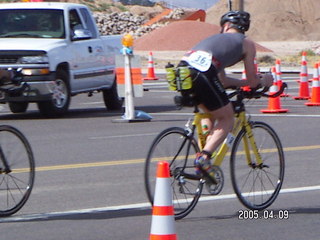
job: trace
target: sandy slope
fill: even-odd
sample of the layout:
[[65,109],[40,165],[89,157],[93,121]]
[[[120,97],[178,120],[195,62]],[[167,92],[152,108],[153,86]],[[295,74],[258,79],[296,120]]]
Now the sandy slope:
[[[319,36],[320,24],[320,0],[245,0],[245,4],[244,7],[246,11],[250,12],[252,19],[250,30],[248,31],[248,35],[254,40],[259,42],[262,41],[316,41],[320,40]],[[207,11],[207,16],[206,21],[215,24],[219,24],[220,16],[228,10],[227,1],[221,0],[219,2]]]

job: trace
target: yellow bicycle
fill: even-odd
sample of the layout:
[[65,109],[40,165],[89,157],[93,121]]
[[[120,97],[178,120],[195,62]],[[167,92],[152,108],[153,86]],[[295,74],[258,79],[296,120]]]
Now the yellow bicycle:
[[196,205],[200,197],[203,193],[204,186],[206,186],[207,194],[215,195],[220,193],[223,187],[224,179],[223,172],[220,167],[227,154],[229,149],[231,149],[230,158],[230,171],[233,188],[240,202],[246,207],[253,210],[263,210],[269,206],[274,202],[278,195],[282,185],[284,177],[285,162],[283,150],[281,142],[275,131],[266,123],[258,121],[252,121],[246,114],[245,107],[243,99],[259,98],[263,96],[272,97],[277,97],[282,93],[285,86],[285,83],[279,92],[271,96],[266,94],[267,89],[256,91],[245,91],[238,89],[229,94],[230,99],[237,97],[232,101],[235,113],[235,122],[233,130],[216,152],[212,154],[213,166],[215,173],[215,177],[217,184],[213,184],[195,173],[194,160],[196,157],[196,153],[200,152],[206,141],[206,137],[202,130],[201,119],[209,117],[204,113],[200,113],[197,107],[195,107],[194,118],[191,125],[189,120],[184,129],[179,127],[172,127],[164,130],[154,139],[147,156],[145,164],[145,186],[149,202],[153,203],[154,192],[156,177],[157,161],[168,161],[170,166],[170,173],[172,181],[174,211],[176,219],[180,219],[188,215]]

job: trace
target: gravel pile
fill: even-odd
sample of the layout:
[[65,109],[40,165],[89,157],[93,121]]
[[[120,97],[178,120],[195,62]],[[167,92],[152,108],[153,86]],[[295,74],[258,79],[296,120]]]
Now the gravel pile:
[[179,21],[173,22],[165,27],[157,29],[154,31],[139,38],[135,42],[135,50],[142,51],[183,51],[188,50],[197,43],[203,39],[213,34],[219,33],[220,27],[216,25],[198,21],[181,20]]
[[150,26],[145,26],[144,23],[149,20],[145,16],[135,15],[129,12],[122,12],[120,13],[116,12],[109,14],[98,12],[93,13],[94,17],[95,17],[96,21],[100,34],[105,35],[121,34],[128,33],[132,34],[137,37],[139,37],[156,29],[167,25],[170,19],[180,19],[185,13],[183,9],[174,9],[169,15],[165,17],[161,23],[157,23]]

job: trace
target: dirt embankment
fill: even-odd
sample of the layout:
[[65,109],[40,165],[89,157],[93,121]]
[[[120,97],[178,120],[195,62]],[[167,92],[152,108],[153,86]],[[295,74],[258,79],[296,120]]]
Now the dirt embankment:
[[[320,19],[320,0],[264,0],[245,0],[245,10],[251,13],[251,18],[252,20],[250,29],[247,34],[251,38],[256,41],[319,41]],[[207,16],[206,21],[215,24],[219,24],[219,17],[228,9],[226,1],[220,0],[219,2],[207,11]]]

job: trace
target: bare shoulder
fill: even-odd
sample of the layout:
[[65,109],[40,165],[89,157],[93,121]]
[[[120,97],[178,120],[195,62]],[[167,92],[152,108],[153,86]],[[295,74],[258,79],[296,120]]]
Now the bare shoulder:
[[249,55],[247,54],[251,55],[254,54],[255,56],[256,50],[255,43],[250,39],[249,38],[245,38],[243,42],[243,51],[245,55]]

